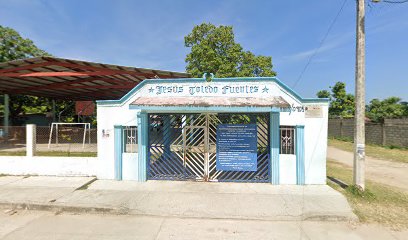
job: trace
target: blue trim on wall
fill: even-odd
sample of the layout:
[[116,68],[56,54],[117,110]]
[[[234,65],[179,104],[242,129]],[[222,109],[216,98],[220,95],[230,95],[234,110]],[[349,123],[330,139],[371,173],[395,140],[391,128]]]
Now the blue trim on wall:
[[123,145],[122,126],[118,125],[115,125],[114,128],[114,179],[117,180],[122,180],[122,161]]
[[149,129],[148,120],[148,114],[145,112],[140,112],[137,114],[138,124],[138,176],[138,180],[139,182],[143,182],[147,181],[148,148],[148,127]]
[[[297,93],[292,89],[275,77],[246,77],[244,78],[213,78],[211,82],[228,82],[232,81],[237,82],[249,82],[253,81],[260,82],[274,82],[298,99],[301,103],[328,103],[330,99],[324,98],[303,98]],[[98,105],[112,105],[121,104],[128,100],[131,96],[145,85],[148,84],[173,83],[185,83],[189,82],[194,83],[199,82],[206,83],[206,79],[200,78],[182,78],[180,79],[148,79],[144,80],[136,86],[120,99],[118,100],[100,100],[96,101]]]
[[300,185],[304,185],[305,183],[305,157],[304,150],[305,152],[304,135],[304,127],[303,125],[299,125],[297,126],[296,127],[296,174],[297,184]]
[[279,128],[280,124],[280,114],[275,112],[271,112],[273,113],[270,113],[270,145],[271,177],[271,183],[277,185],[279,184],[280,176],[279,172],[280,172],[279,156],[280,142],[280,132]]

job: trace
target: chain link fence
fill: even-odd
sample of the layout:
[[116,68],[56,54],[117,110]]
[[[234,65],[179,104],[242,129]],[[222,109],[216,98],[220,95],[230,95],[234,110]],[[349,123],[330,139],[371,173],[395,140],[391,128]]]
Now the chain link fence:
[[0,155],[16,155],[16,156],[20,155],[25,155],[26,151],[26,127],[24,126],[10,126],[6,127],[4,126],[0,126]]
[[[35,143],[35,155],[40,156],[61,156],[84,157],[97,157],[97,129],[78,125],[61,125],[52,129],[51,126],[36,126]],[[8,127],[0,126],[0,156],[22,156],[26,155],[26,126],[10,126]]]
[[44,127],[42,126],[37,126],[36,133],[36,152],[39,156],[43,155],[60,156],[96,156],[97,150],[97,129],[93,128],[85,128],[85,126],[63,125],[55,126],[53,128],[49,126]]

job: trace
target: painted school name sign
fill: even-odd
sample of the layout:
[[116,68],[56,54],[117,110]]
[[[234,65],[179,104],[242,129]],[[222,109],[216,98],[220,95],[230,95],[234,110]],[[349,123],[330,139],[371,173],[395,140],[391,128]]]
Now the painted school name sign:
[[225,96],[258,97],[263,95],[266,96],[276,95],[278,93],[276,84],[272,83],[251,83],[229,82],[211,82],[207,83],[189,83],[191,84],[178,83],[148,84],[143,88],[144,93],[151,96],[163,97],[174,96]]
[[[220,82],[172,83],[167,82],[159,83],[150,83],[145,85],[140,91],[142,96],[148,96],[157,98],[164,97],[244,97],[262,97],[266,98],[272,96],[281,96],[285,90],[281,89],[275,82],[249,82],[231,81],[229,82]],[[281,110],[290,113],[306,113],[306,117],[318,118],[322,116],[321,106],[317,105],[313,106],[305,106],[302,104],[292,103],[290,107]]]
[[[259,89],[259,86],[247,86],[249,85],[241,86],[232,86],[228,85],[221,88],[214,86],[208,86],[203,85],[199,86],[191,86],[186,89],[190,95],[195,95],[200,93],[209,94],[215,94],[219,92],[222,94],[232,94],[236,93],[240,94],[244,93],[245,94],[258,93]],[[152,87],[148,90],[158,95],[165,94],[172,94],[183,93],[185,89],[183,86],[156,86],[157,87]],[[268,91],[266,85],[262,91]]]

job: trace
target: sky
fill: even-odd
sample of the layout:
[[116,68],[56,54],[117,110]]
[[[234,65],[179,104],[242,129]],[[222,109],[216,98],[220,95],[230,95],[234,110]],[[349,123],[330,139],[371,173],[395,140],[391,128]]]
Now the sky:
[[[185,57],[190,50],[184,46],[184,38],[194,26],[205,22],[217,25],[228,25],[233,26],[236,42],[240,43],[243,47],[257,55],[271,56],[274,69],[279,79],[304,97],[315,97],[317,90],[328,89],[338,81],[345,81],[347,91],[354,94],[355,50],[355,30],[356,0],[313,0],[308,1],[296,0],[173,0],[153,1],[97,0],[0,0],[0,24],[17,30],[23,37],[31,39],[40,48],[57,57],[138,67],[178,71],[185,71]],[[366,9],[366,97],[368,101],[374,98],[384,99],[390,96],[397,96],[408,102],[408,4],[390,4],[382,2],[369,5]],[[322,41],[344,1],[345,5],[324,42]],[[299,82],[299,77],[310,58],[316,52]]]

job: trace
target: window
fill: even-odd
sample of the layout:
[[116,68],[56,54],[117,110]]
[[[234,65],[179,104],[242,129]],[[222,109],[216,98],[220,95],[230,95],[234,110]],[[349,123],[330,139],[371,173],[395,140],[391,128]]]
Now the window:
[[128,153],[136,153],[137,151],[138,146],[137,145],[137,138],[138,140],[137,133],[137,127],[135,126],[124,126],[123,129],[124,143],[124,147],[123,152]]
[[295,154],[295,127],[293,126],[280,126],[280,154]]

